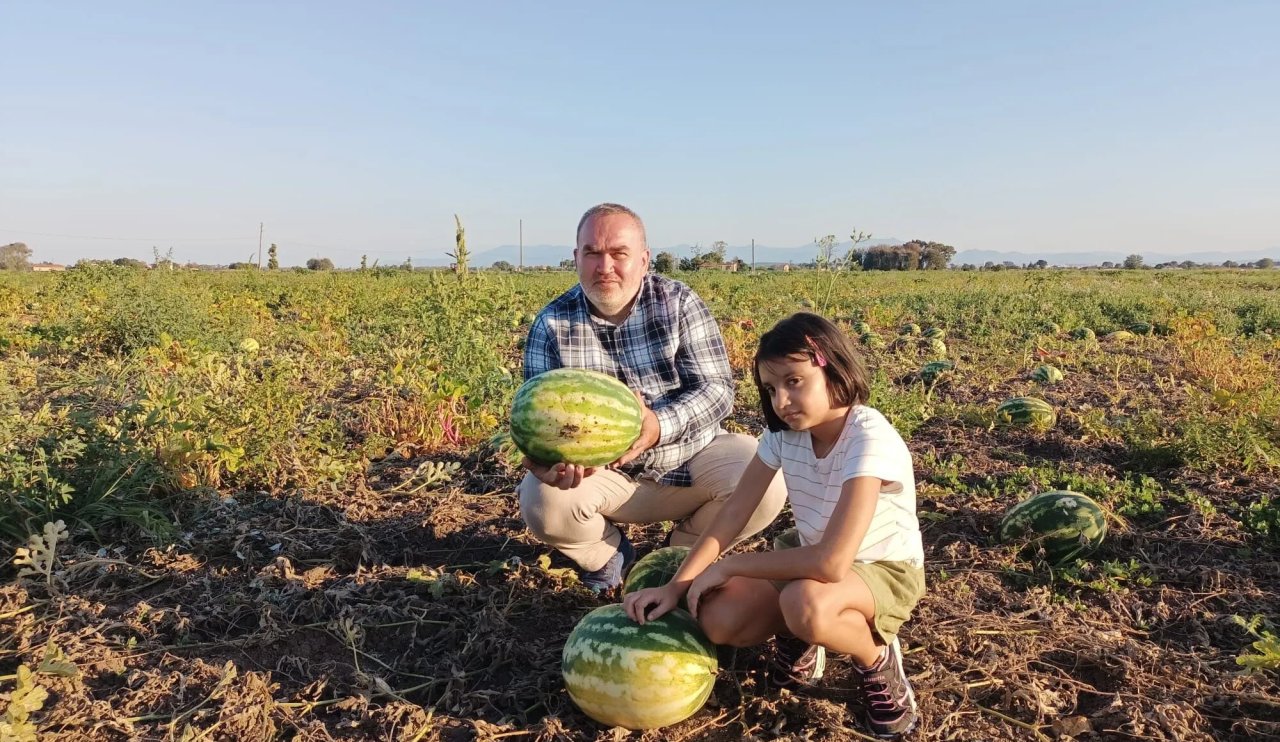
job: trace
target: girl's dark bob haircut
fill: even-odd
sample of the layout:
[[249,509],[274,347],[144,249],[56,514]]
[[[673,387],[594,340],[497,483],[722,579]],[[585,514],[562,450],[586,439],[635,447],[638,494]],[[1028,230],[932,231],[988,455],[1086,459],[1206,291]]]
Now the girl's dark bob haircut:
[[803,312],[794,314],[780,321],[762,336],[753,363],[753,377],[759,393],[761,409],[769,430],[775,432],[789,430],[789,426],[777,415],[762,382],[759,370],[761,362],[782,359],[807,359],[822,367],[832,404],[839,406],[853,406],[866,403],[870,395],[869,377],[860,355],[849,338],[832,323],[819,315]]

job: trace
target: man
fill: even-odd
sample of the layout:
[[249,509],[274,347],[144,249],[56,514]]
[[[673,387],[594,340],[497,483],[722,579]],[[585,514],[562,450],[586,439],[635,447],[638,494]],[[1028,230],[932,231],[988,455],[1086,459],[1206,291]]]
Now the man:
[[[643,222],[630,208],[608,202],[589,209],[579,222],[574,257],[580,283],[547,305],[532,324],[524,355],[524,378],[562,367],[588,369],[612,375],[634,390],[645,407],[641,434],[631,449],[607,468],[591,469],[563,463],[546,468],[526,459],[527,474],[518,488],[522,515],[531,532],[578,564],[584,586],[600,592],[618,587],[635,550],[614,523],[678,522],[669,537],[671,545],[692,545],[713,520],[757,449],[754,437],[726,433],[719,424],[731,411],[735,386],[722,337],[709,310],[687,285],[649,272],[650,258]],[[778,514],[787,496],[783,478],[776,475],[760,505],[738,538],[744,538],[764,529]]]

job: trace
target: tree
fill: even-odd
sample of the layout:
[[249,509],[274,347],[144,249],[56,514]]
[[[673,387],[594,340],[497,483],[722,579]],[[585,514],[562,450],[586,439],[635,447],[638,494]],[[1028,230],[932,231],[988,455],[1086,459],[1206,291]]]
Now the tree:
[[721,264],[725,262],[726,251],[728,246],[726,241],[719,240],[712,243],[710,251],[702,256],[708,259],[707,262],[712,262]]
[[268,270],[279,270],[278,251],[277,244],[271,243],[268,252]]
[[359,269],[362,271],[368,270],[367,255],[362,255],[361,257]]
[[144,270],[148,267],[145,262],[134,258],[125,258],[124,257],[115,259],[112,263],[117,266],[129,268],[137,270]]
[[0,270],[26,271],[31,269],[30,258],[33,251],[23,242],[14,242],[0,248]]
[[412,272],[413,268],[411,260],[411,257],[406,257],[405,261],[401,266],[401,270],[408,272]]
[[1133,270],[1143,268],[1143,259],[1141,255],[1135,254],[1131,254],[1125,258],[1123,262],[1123,267],[1126,269]]
[[1048,267],[1048,262],[1043,259],[1039,259],[1033,264],[1036,269],[1043,270]]
[[515,266],[508,261],[504,260],[497,260],[492,265],[492,269],[500,271],[510,272],[515,270]]
[[904,244],[903,248],[913,248],[919,251],[919,268],[929,270],[945,270],[957,251],[954,247],[938,242],[919,240],[913,240]]
[[668,250],[660,253],[653,259],[652,268],[655,272],[669,274],[675,271],[676,267],[676,256]]
[[865,254],[864,250],[857,248],[860,243],[868,240],[872,237],[871,233],[864,233],[856,229],[850,234],[851,244],[843,259],[843,268],[853,270],[855,266],[859,269],[863,268],[863,259]]
[[314,271],[328,271],[334,269],[334,263],[328,258],[312,258],[307,260],[306,265],[306,269]]
[[173,247],[171,247],[162,256],[157,246],[153,246],[153,255],[154,259],[153,268],[163,268],[169,270],[173,270],[175,264],[173,260]]
[[1269,269],[1274,267],[1275,261],[1271,258],[1263,258],[1256,261],[1255,266],[1261,269]]
[[465,238],[465,230],[459,218],[455,213],[456,230],[455,239],[456,245],[456,249],[454,253],[447,253],[450,257],[454,258],[455,264],[455,272],[460,277],[467,273],[468,253]]

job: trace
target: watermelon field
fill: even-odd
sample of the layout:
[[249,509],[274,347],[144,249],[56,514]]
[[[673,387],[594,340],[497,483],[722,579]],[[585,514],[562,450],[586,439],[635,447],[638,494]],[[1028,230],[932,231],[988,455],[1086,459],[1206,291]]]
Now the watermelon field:
[[[560,651],[579,618],[607,602],[580,588],[569,565],[523,531],[514,491],[520,473],[486,442],[502,428],[521,375],[520,347],[534,312],[577,280],[572,272],[450,274],[438,272],[151,271],[87,264],[59,274],[0,273],[0,740],[841,740],[868,739],[844,701],[854,684],[844,661],[832,661],[825,686],[804,694],[771,691],[760,682],[765,649],[719,650],[719,675],[709,703],[686,721],[647,733],[605,728],[579,712],[564,690]],[[718,317],[739,384],[730,430],[759,434],[762,422],[748,367],[757,337],[779,318],[803,308],[837,319],[862,346],[874,371],[873,402],[900,430],[915,457],[929,590],[901,636],[923,714],[915,740],[1280,740],[1280,270],[682,273]],[[1098,549],[1059,565],[997,537],[1006,510],[1051,489],[1085,494],[1105,510],[1107,533]],[[641,554],[657,548],[669,523],[628,529]],[[761,549],[790,522],[785,518],[739,549]]]

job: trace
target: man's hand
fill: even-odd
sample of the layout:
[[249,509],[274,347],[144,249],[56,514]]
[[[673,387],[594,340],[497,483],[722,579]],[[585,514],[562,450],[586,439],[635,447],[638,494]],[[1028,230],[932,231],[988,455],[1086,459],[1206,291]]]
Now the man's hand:
[[572,489],[580,485],[584,478],[595,472],[595,467],[584,467],[576,464],[560,463],[548,467],[537,463],[525,457],[522,464],[528,470],[538,479],[545,484],[565,490]]
[[639,392],[634,392],[643,410],[642,428],[639,436],[628,451],[610,466],[615,467],[625,466],[633,461],[646,451],[655,446],[660,438],[660,427],[656,415],[645,403],[643,398]]

